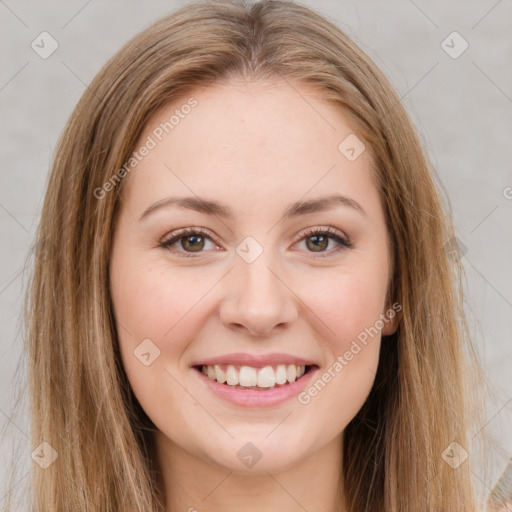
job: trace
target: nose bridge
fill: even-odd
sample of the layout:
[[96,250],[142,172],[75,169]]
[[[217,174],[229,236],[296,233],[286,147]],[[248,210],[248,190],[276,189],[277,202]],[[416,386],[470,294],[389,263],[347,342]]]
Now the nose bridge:
[[268,256],[269,250],[266,255],[261,255],[258,259],[251,263],[247,263],[243,261],[238,262],[240,281],[241,279],[240,296],[240,302],[246,304],[250,307],[259,309],[261,312],[273,310],[277,304],[283,299],[282,283],[279,279],[276,272],[271,270],[272,266],[275,268],[271,261],[276,259]]
[[291,322],[297,315],[293,293],[285,286],[283,277],[280,276],[280,267],[276,253],[269,248],[265,248],[250,238],[242,242],[237,249],[233,272],[230,272],[229,283],[224,301],[224,306],[221,310],[223,323],[242,325],[253,333],[262,334],[269,333],[274,327]]

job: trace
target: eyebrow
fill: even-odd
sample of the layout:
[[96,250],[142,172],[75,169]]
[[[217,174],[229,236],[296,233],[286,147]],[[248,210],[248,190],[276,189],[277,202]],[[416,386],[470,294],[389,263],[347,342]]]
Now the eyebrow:
[[[234,216],[232,209],[228,206],[213,200],[202,198],[196,196],[174,197],[173,196],[161,200],[153,204],[146,208],[139,218],[139,222],[143,220],[153,213],[164,208],[174,206],[180,208],[192,210],[209,215],[213,215],[228,219],[232,219]],[[284,218],[292,218],[303,215],[320,212],[332,209],[338,206],[343,206],[351,208],[366,216],[366,212],[358,202],[351,198],[340,194],[334,194],[304,201],[300,200],[288,206],[283,215]]]

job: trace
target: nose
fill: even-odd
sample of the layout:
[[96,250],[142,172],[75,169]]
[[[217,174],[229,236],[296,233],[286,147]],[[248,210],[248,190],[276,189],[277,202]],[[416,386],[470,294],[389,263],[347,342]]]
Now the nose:
[[284,329],[298,317],[297,297],[280,271],[275,270],[276,266],[264,252],[256,261],[249,263],[240,258],[236,261],[234,270],[228,274],[224,295],[219,312],[222,323],[229,328],[246,332],[253,336],[266,337],[271,335],[278,329]]

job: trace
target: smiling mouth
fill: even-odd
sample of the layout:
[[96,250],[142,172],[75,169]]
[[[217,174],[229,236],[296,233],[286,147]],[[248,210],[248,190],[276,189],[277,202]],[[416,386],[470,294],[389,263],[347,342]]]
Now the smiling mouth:
[[207,377],[212,380],[232,388],[261,391],[269,390],[284,387],[300,379],[317,366],[313,365],[280,364],[273,366],[267,366],[259,368],[249,366],[227,365],[217,365],[201,365],[193,367],[197,370],[201,372]]

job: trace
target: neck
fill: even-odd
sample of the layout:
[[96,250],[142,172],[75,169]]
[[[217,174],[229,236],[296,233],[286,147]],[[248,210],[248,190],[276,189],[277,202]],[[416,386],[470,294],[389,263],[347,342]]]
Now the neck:
[[239,472],[239,470],[218,465],[213,460],[201,458],[183,449],[159,431],[155,434],[155,442],[165,490],[167,512],[259,512],[263,509],[267,512],[304,512],[304,510],[319,512],[342,512],[339,502],[342,448],[342,436],[337,436],[317,452],[307,455],[296,464],[279,471],[270,472],[265,470],[264,464],[256,464],[250,474]]

